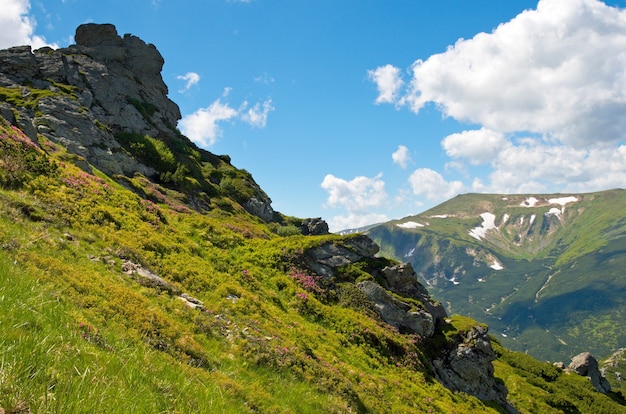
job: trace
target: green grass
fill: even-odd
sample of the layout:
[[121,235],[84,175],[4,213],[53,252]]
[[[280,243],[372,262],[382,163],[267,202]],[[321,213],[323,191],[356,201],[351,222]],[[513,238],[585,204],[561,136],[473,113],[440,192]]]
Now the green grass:
[[[335,235],[307,237],[299,235],[279,236],[278,230],[246,212],[227,192],[206,195],[211,208],[194,210],[187,202],[190,193],[137,176],[116,182],[101,173],[88,174],[63,159],[63,149],[45,142],[49,153],[44,153],[18,132],[2,122],[3,160],[20,159],[11,177],[0,185],[0,408],[8,413],[29,410],[35,413],[124,412],[151,413],[200,412],[327,413],[503,412],[498,406],[447,389],[434,379],[426,357],[435,350],[433,343],[414,335],[404,335],[381,321],[354,291],[354,282],[390,260],[372,259],[344,269],[337,280],[322,280],[308,273],[303,256],[306,250],[328,242],[342,244],[346,239]],[[141,284],[121,270],[126,259],[143,266],[166,280],[173,288],[163,290]],[[471,318],[457,317],[440,329],[437,344],[444,346],[476,324]],[[221,160],[201,153],[202,165],[240,183],[252,178]],[[539,408],[548,405],[545,394],[531,395],[521,386],[510,394],[513,400],[536,398]],[[185,292],[204,302],[204,309],[191,309],[176,296],[175,291]],[[521,374],[505,360],[501,371],[515,382]],[[290,218],[282,218],[285,228],[294,225]],[[597,396],[604,405],[607,397]]]

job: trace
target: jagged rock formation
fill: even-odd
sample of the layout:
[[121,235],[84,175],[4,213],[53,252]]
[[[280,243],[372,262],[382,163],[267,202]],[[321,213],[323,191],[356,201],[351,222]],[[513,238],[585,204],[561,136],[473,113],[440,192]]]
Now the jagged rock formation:
[[443,352],[432,361],[436,377],[449,388],[457,391],[466,392],[484,400],[497,401],[506,406],[506,396],[508,392],[504,385],[496,381],[493,374],[494,370],[492,362],[496,358],[487,334],[488,330],[485,326],[477,326],[457,338],[453,346]]
[[333,276],[335,272],[335,268],[352,263],[356,262],[368,257],[372,257],[379,251],[379,247],[368,237],[360,234],[359,236],[347,239],[343,245],[336,244],[331,242],[325,243],[313,249],[308,250],[305,255],[308,266],[316,273],[322,276],[329,277]]
[[[196,147],[175,129],[182,116],[177,105],[167,97],[168,89],[161,76],[164,59],[155,47],[130,34],[120,37],[112,24],[84,24],[76,29],[76,44],[55,50],[47,47],[32,51],[30,46],[20,46],[0,51],[0,115],[25,132],[33,142],[38,143],[38,134],[53,142],[63,145],[69,152],[78,156],[74,163],[91,173],[90,164],[108,175],[132,177],[136,173],[157,180],[167,171],[129,154],[120,141],[121,134],[130,134],[135,137],[148,136],[170,144],[195,148],[205,160],[217,164],[230,161],[229,157],[218,157]],[[271,200],[251,178],[247,177],[245,184],[251,191],[237,200],[248,212],[268,222],[274,220],[275,213],[271,206]],[[219,185],[220,177],[216,176],[204,186]],[[202,203],[193,203],[193,196],[189,203],[196,207],[203,207]]]
[[592,384],[599,392],[606,393],[611,391],[611,385],[601,373],[599,369],[598,361],[588,352],[584,352],[573,357],[568,367],[568,369],[578,374],[589,378]]
[[[446,323],[447,314],[442,304],[435,301],[430,297],[426,289],[418,281],[417,275],[409,262],[372,270],[373,280],[365,280],[358,282],[356,286],[372,304],[382,320],[404,333],[415,334],[428,338],[433,337],[437,327]],[[515,412],[506,402],[507,388],[495,380],[492,362],[496,358],[485,326],[478,325],[461,334],[432,360],[433,369],[438,380],[450,389],[468,393],[484,400],[497,401],[510,412]],[[380,248],[367,235],[359,235],[345,240],[343,244],[325,243],[304,253],[305,261],[312,270],[323,277],[332,278],[340,267],[369,258],[373,258]]]
[[310,218],[302,221],[300,226],[300,230],[303,235],[320,235],[329,234],[329,229],[328,225],[325,221],[320,218]]
[[435,320],[433,316],[425,310],[415,308],[408,303],[394,297],[377,283],[373,281],[368,280],[357,283],[357,286],[360,290],[373,304],[382,319],[402,332],[414,333],[426,337],[431,337],[435,331]]

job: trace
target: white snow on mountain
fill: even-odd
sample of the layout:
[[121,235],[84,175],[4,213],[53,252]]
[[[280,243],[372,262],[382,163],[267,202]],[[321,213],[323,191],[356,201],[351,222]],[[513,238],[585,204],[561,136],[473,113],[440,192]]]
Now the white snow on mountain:
[[397,224],[397,227],[408,229],[413,229],[421,227],[425,227],[424,226],[423,224],[411,221],[407,221],[409,222],[401,223]]
[[577,197],[572,196],[568,196],[570,197],[565,197],[549,199],[548,202],[551,204],[558,204],[562,206],[564,206],[569,203],[578,201]]
[[481,218],[482,216],[483,222],[480,227],[476,227],[468,232],[470,236],[480,241],[484,238],[487,231],[491,229],[498,229],[495,225],[495,220],[496,216],[494,214],[487,212],[480,214]]

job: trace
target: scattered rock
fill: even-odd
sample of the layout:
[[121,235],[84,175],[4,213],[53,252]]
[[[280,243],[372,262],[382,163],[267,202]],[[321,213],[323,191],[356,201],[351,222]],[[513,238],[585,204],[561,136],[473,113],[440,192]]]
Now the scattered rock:
[[588,377],[595,389],[602,393],[607,393],[611,391],[611,387],[608,381],[600,372],[597,360],[588,352],[584,352],[572,358],[571,362],[568,367],[568,369],[582,376]]
[[206,309],[202,301],[199,300],[193,297],[186,293],[183,293],[178,296],[178,298],[185,302],[186,305],[193,309],[197,309],[201,311],[203,311]]
[[147,269],[146,269],[140,265],[127,260],[122,263],[122,270],[125,274],[133,276],[136,281],[140,284],[147,287],[165,291],[173,295],[178,295],[181,293],[179,289]]

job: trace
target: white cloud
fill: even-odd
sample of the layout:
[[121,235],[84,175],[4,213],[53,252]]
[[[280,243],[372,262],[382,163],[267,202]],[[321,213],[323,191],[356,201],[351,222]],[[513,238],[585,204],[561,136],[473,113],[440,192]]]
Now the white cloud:
[[409,152],[407,147],[401,144],[396,151],[392,155],[392,159],[395,164],[399,165],[402,169],[406,169],[411,159]]
[[178,91],[181,93],[183,93],[187,91],[193,86],[199,83],[200,79],[201,79],[200,75],[194,72],[189,72],[184,75],[181,75],[177,76],[177,79],[182,80],[186,82],[184,87]]
[[[264,128],[266,126],[267,120],[269,113],[275,109],[271,104],[272,103],[271,99],[270,99],[263,102],[263,104],[257,103],[251,108],[244,112],[241,116],[242,120],[250,125],[254,127],[260,128]],[[247,107],[247,102],[245,102],[243,107]]]
[[440,173],[428,168],[421,168],[414,171],[409,178],[409,182],[415,195],[424,196],[431,202],[438,202],[447,200],[465,191],[465,187],[463,183],[459,181],[446,181]]
[[331,207],[342,207],[346,209],[351,213],[356,213],[365,214],[368,209],[381,206],[383,202],[388,198],[385,189],[385,182],[381,179],[382,175],[379,174],[373,178],[358,176],[349,181],[336,177],[331,174],[327,174],[320,186],[329,193],[326,204]]
[[219,126],[219,122],[239,120],[257,128],[265,128],[269,113],[275,109],[271,104],[271,99],[262,103],[257,103],[247,110],[249,104],[246,100],[236,109],[231,106],[227,103],[223,103],[221,99],[226,99],[233,89],[227,86],[224,91],[221,97],[217,99],[206,108],[201,108],[189,115],[183,116],[178,125],[181,130],[181,132],[202,148],[206,148],[214,144],[223,132]]
[[368,75],[369,79],[376,83],[379,95],[376,99],[375,103],[394,103],[398,98],[398,94],[401,89],[403,82],[400,76],[400,69],[389,64],[385,65],[377,68],[377,69],[368,71]]
[[330,232],[338,232],[344,230],[360,228],[366,226],[373,224],[386,222],[390,220],[389,217],[383,214],[374,213],[366,214],[357,214],[351,213],[345,216],[339,215],[340,216],[335,216],[327,220]]
[[221,134],[221,130],[217,123],[235,118],[239,113],[227,104],[223,104],[219,98],[206,108],[201,108],[190,115],[184,117],[179,121],[179,125],[183,134],[201,147],[207,147],[213,145]]
[[482,129],[465,131],[447,136],[442,142],[442,146],[445,150],[447,155],[453,158],[466,158],[471,164],[475,165],[488,163],[493,160],[504,147],[508,146],[508,142],[503,133],[483,128]]
[[[523,12],[509,22],[501,24],[491,33],[481,33],[468,40],[460,39],[445,52],[414,62],[410,84],[400,95],[394,88],[383,89],[379,101],[407,104],[417,113],[427,102],[435,103],[445,115],[460,120],[479,124],[491,130],[504,132],[525,131],[542,134],[551,139],[579,147],[600,142],[614,142],[626,138],[626,130],[623,115],[626,109],[626,11],[611,7],[597,0],[540,0],[536,9]],[[389,89],[394,93],[382,93]]]
[[0,48],[6,48],[14,46],[31,45],[34,49],[46,46],[59,47],[55,44],[49,44],[43,36],[35,35],[36,24],[36,20],[28,14],[30,10],[30,2],[27,0],[2,0],[0,8]]
[[575,192],[588,192],[603,189],[624,187],[626,180],[626,144],[615,148],[601,148],[580,149],[562,145],[550,145],[535,139],[526,139],[502,150],[492,162],[493,170],[489,177],[490,183],[475,182],[473,190],[503,193],[554,192],[558,191]]

